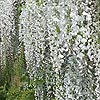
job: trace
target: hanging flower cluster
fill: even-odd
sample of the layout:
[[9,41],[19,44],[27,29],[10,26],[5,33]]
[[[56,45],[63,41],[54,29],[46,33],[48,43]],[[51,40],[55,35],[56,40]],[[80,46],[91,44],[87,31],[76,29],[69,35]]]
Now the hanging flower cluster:
[[[30,79],[34,79],[34,81],[41,80],[41,83],[38,83],[38,85],[35,85],[35,94],[36,100],[96,100],[96,98],[100,96],[100,91],[99,93],[100,85],[99,87],[100,81],[100,72],[99,65],[100,59],[99,54],[100,56],[99,39],[99,24],[97,14],[97,9],[96,0],[26,0],[26,4],[21,9],[22,11],[18,17],[21,19],[16,20],[15,16],[16,14],[16,1],[10,0],[0,0],[0,32],[2,39],[2,46],[6,52],[10,48],[12,52],[17,50],[13,48],[17,48],[20,41],[24,42],[25,48],[25,54],[27,66],[27,70],[30,75]],[[15,39],[20,39],[17,41],[12,43],[12,40],[17,40]],[[19,28],[15,26],[18,25],[17,20],[19,23]],[[19,31],[16,30],[19,29]]]
[[[59,100],[71,100],[69,99],[76,100],[95,100],[98,93],[96,91],[97,81],[98,71],[98,64],[99,60],[98,56],[100,51],[99,50],[97,43],[97,36],[98,26],[97,21],[98,23],[97,16],[96,17],[97,11],[95,1],[96,0],[92,1],[86,0],[87,1],[77,0],[44,0],[35,0],[37,1],[29,0],[31,1],[26,1],[26,6],[23,10],[20,17],[20,28],[21,26],[20,34],[25,44],[25,52],[28,68],[27,68],[30,74],[32,75],[39,72],[38,69],[40,67],[46,67],[46,81],[47,91],[50,89],[49,85],[52,86],[52,91],[54,92],[54,96]],[[43,77],[41,72],[39,78]],[[52,71],[49,69],[52,64]],[[55,81],[55,85],[52,85],[54,81]],[[49,76],[51,75],[50,72],[54,76]],[[53,80],[50,82],[49,84],[49,80]],[[48,100],[50,99],[49,97]]]
[[0,28],[1,42],[1,48],[2,52],[1,50],[2,54],[2,64],[4,64],[5,66],[6,62],[6,58],[7,54],[6,56],[7,51],[10,51],[11,49],[11,34],[13,31],[12,27],[13,25],[13,18],[12,7],[13,9],[12,4],[12,0],[8,0],[4,1],[6,0],[1,0],[0,3]]

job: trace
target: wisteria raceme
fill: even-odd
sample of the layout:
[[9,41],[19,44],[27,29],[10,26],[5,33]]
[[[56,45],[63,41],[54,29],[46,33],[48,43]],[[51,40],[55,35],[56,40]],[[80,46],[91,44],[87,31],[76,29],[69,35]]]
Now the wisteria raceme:
[[[0,57],[4,58],[0,60],[5,61],[7,55],[8,59],[9,58],[8,54],[13,54],[9,56],[14,60],[19,51],[21,43],[24,43],[25,49],[25,56],[27,65],[27,69],[26,69],[30,76],[30,79],[35,82],[39,81],[42,83],[35,84],[34,89],[35,87],[35,100],[95,100],[100,97],[100,67],[99,69],[100,63],[100,35],[99,30],[100,32],[99,23],[99,6],[96,0],[27,0],[23,1],[13,0],[0,0],[0,33],[2,41],[0,43],[0,48],[3,48]],[[25,5],[20,5],[25,2]],[[11,53],[7,53],[7,51],[10,52]]]
[[[41,67],[41,63],[46,63],[46,70],[48,71],[51,62],[52,66],[52,70],[53,69],[51,73],[56,73],[52,78],[56,77],[56,86],[54,87],[55,97],[61,100],[71,100],[69,99],[75,100],[73,99],[82,100],[95,100],[97,95],[98,97],[99,95],[96,91],[97,81],[95,80],[99,79],[95,76],[98,76],[96,72],[97,72],[99,65],[98,60],[97,62],[98,56],[99,51],[100,53],[97,43],[97,38],[98,24],[97,16],[96,1],[94,0],[90,1],[88,0],[84,1],[80,0],[71,0],[69,1],[65,0],[61,0],[53,1],[47,0],[49,1],[34,1],[26,2],[26,7],[23,11],[21,17],[21,24],[23,24],[22,34],[23,34],[25,38],[24,39],[26,51],[26,56],[28,65],[28,69],[32,71],[32,69],[34,70],[38,67]],[[49,88],[48,83],[47,81],[46,85],[48,89]],[[45,62],[44,58],[46,54],[46,62]],[[46,78],[50,76],[46,72],[47,77]],[[34,71],[30,73],[33,74],[36,72]],[[47,50],[46,45],[49,49],[49,51]]]
[[[12,19],[13,21],[12,5],[12,1],[11,0],[7,0],[5,3],[5,0],[1,0],[0,3],[0,28],[1,42],[0,41],[1,47],[1,51],[0,49],[1,55],[1,60],[0,64],[1,66],[0,67],[1,71],[1,75],[0,76],[2,77],[3,75],[3,80],[2,79],[1,77],[0,84],[1,83],[3,82],[1,81],[4,81],[5,77],[4,75],[7,62],[8,59],[9,63],[9,66],[12,66],[12,54],[11,39],[11,31],[13,31],[12,28],[13,24]],[[9,78],[8,80],[10,81],[12,79]]]
[[[1,51],[0,50],[1,55],[0,56],[1,56],[0,67],[3,71],[4,69],[4,72],[2,71],[5,76],[4,79],[6,79],[9,85],[14,79],[13,78],[13,76],[14,65],[16,58],[17,60],[19,45],[19,32],[18,19],[19,21],[18,17],[19,18],[18,12],[17,8],[18,10],[18,4],[21,3],[17,1],[19,0],[1,0],[0,3],[0,41],[1,39],[0,43]],[[8,70],[8,73],[7,72],[5,75],[6,70]],[[10,71],[13,73],[10,73],[10,74],[9,73]],[[8,74],[10,75],[9,76],[8,78],[8,75],[6,74]],[[2,81],[1,79],[0,83]]]

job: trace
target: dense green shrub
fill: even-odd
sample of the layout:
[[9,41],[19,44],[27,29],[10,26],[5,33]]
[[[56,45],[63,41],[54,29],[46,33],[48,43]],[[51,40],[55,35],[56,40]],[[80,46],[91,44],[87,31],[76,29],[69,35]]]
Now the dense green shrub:
[[21,90],[20,88],[13,88],[15,87],[11,88],[7,94],[7,96],[6,100],[35,100],[34,97],[34,90],[32,89]]
[[2,86],[0,88],[0,100],[35,100],[34,92],[35,94],[33,83],[35,81],[31,82],[29,80],[29,76],[27,72],[25,75],[23,74],[25,76],[22,76],[22,81],[21,79],[22,84],[18,86],[12,85],[10,85],[12,86],[8,88],[7,83],[6,83]]
[[0,100],[6,100],[6,92],[3,86],[1,86],[0,89]]

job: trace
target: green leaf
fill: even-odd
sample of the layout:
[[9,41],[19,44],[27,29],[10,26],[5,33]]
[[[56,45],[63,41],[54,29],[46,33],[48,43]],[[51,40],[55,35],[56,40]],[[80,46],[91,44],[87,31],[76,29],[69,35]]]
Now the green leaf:
[[18,13],[19,17],[22,11],[22,6],[20,5],[18,5]]
[[98,36],[97,43],[100,44],[100,33],[98,31]]
[[83,34],[80,32],[77,33],[77,34],[83,37]]
[[36,4],[39,6],[43,4],[44,0],[36,0]]
[[59,27],[56,23],[56,32],[59,33],[61,32]]
[[45,80],[41,79],[38,79],[38,78],[34,81],[35,85],[39,86],[45,83]]

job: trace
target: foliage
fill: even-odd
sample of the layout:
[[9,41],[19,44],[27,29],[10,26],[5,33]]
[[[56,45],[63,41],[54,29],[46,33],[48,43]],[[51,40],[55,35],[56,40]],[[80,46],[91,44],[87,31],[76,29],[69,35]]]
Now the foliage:
[[[14,86],[8,87],[10,88],[6,90],[6,83],[4,86],[0,87],[0,100],[35,100],[35,98],[34,94],[35,94],[34,88],[33,86],[32,88],[33,84],[28,84],[27,83],[29,83],[29,80],[27,80],[27,76],[23,78],[25,78],[23,81],[23,84],[22,85],[18,86]],[[24,83],[26,83],[25,85]]]
[[35,100],[34,97],[34,90],[33,89],[31,90],[32,89],[21,90],[19,87],[15,88],[14,87],[10,89],[9,90],[7,94],[7,98],[5,99],[9,100],[13,100],[11,99],[16,100]]
[[1,86],[0,89],[0,100],[6,100],[6,92],[3,86]]

